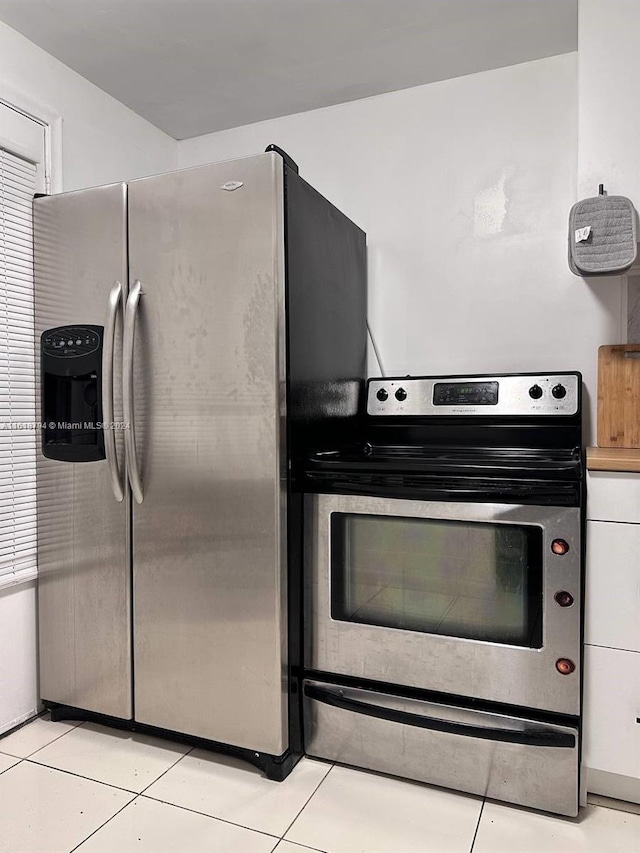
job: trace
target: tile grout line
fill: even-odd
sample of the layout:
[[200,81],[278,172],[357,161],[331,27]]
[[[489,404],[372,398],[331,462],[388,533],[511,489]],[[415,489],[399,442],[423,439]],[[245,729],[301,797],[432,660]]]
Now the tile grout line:
[[132,798],[70,851],[72,853],[126,808],[131,805],[140,797],[192,813],[233,826],[263,835],[276,841],[274,848],[283,838],[267,832],[240,824],[193,809],[153,797],[145,793],[150,787],[172,769],[196,747],[191,747],[186,753],[181,756],[168,768],[140,792],[134,791],[59,768],[53,767],[28,759],[19,759],[23,761],[50,770],[60,772],[120,791],[131,794]]
[[[18,756],[11,753],[0,750],[0,754],[4,755],[10,758],[14,758],[18,760],[27,760],[28,757],[22,756]],[[38,751],[37,749],[36,752]],[[31,753],[34,754],[36,753]]]
[[68,852],[73,853],[83,844],[99,831],[131,804],[137,799],[137,795],[127,802],[110,817],[83,839]]
[[284,841],[286,836],[309,803],[336,765],[332,763],[327,772],[320,781],[294,818],[288,826],[280,839]]
[[45,769],[63,773],[69,775],[107,787],[137,796],[139,795],[139,792],[106,782],[61,768],[45,764],[34,760],[30,758],[23,759],[23,761]]
[[188,752],[179,757],[173,764],[152,781],[141,791],[136,791],[89,776],[39,762],[30,757],[20,760],[47,769],[64,773],[79,778],[119,790],[138,796],[142,795],[150,787],[192,751],[196,747],[191,747]]
[[[69,734],[82,726],[82,721],[68,730],[61,733],[47,743],[25,756],[16,756],[4,751],[0,748],[0,752],[22,760],[27,760],[40,751],[46,748],[61,738]],[[34,721],[42,718],[39,716],[25,725],[15,730],[16,732],[27,727],[29,723],[36,722]],[[0,739],[0,746],[2,743],[2,739]]]
[[147,790],[172,769],[179,763],[195,749],[195,747],[190,747],[189,749],[155,779],[146,786],[143,790],[139,792],[140,795],[144,794]]
[[255,833],[264,835],[270,838],[276,839],[278,843],[283,839],[279,836],[274,835],[263,830],[256,829],[252,827],[241,824],[235,823],[229,820],[216,816],[191,808],[154,797],[147,794],[141,794],[141,796],[154,802],[180,809],[192,813],[239,828]]
[[5,753],[2,754],[7,755],[12,758],[17,758],[17,762],[4,770],[0,771],[0,775],[2,775],[10,770],[14,769],[14,767],[17,767],[21,762],[25,760],[26,759],[19,758],[15,756],[9,756],[9,754]]
[[[241,824],[235,823],[229,820],[174,803],[151,796],[146,793],[156,782],[172,769],[184,758],[197,748],[192,746],[188,751],[178,758],[174,763],[155,779],[146,786],[143,790],[139,792],[89,777],[84,775],[60,768],[51,766],[37,761],[31,758],[19,758],[16,756],[11,756],[19,759],[17,763],[25,762],[51,771],[64,773],[78,778],[133,795],[131,799],[120,809],[92,833],[92,835],[105,825],[125,808],[130,805],[139,797],[143,797],[152,801],[177,808],[234,826],[272,838],[276,839],[278,844],[283,838],[283,836],[274,835],[263,830],[259,830],[252,827]],[[320,786],[333,767],[332,765],[306,802],[304,808]],[[80,844],[84,843],[91,836],[87,836]],[[77,849],[78,844],[70,853]],[[8,770],[13,769],[13,767],[6,769]],[[300,811],[294,820],[299,816]],[[312,851],[316,848],[310,848]],[[291,827],[289,826],[286,831]]]
[[[55,772],[63,773],[129,794],[133,797],[91,833],[80,841],[69,853],[74,853],[77,849],[127,807],[131,805],[140,797],[215,820],[252,832],[257,833],[276,840],[272,853],[281,841],[286,841],[284,837],[291,828],[325,780],[335,765],[331,764],[327,772],[320,781],[293,820],[288,826],[282,836],[274,835],[265,831],[233,822],[229,820],[151,796],[146,793],[151,787],[196,748],[192,747],[180,757],[141,791],[135,791],[61,768],[48,765],[31,758],[51,744],[83,725],[82,721],[76,726],[61,734],[26,757],[14,756],[9,753],[4,754],[17,759],[16,764],[1,773],[7,772],[23,762]],[[300,845],[316,853],[322,853],[316,849],[304,845]]]
[[76,724],[76,725],[64,732],[63,732],[47,744],[39,749],[30,754],[26,757],[27,759],[36,754],[40,751],[46,748],[63,737],[68,735],[80,728],[84,725],[83,720]]
[[269,838],[274,839],[276,843],[271,853],[283,838],[239,824],[192,809],[152,797],[144,793],[156,782],[172,769],[196,747],[192,747],[181,756],[168,768],[140,792],[136,792],[75,773],[46,765],[27,759],[20,759],[44,768],[65,773],[80,778],[133,795],[131,799],[127,802],[110,817],[77,844],[69,853],[73,853],[83,844],[104,827],[126,808],[132,805],[141,797],[145,799],[202,816],[207,818],[263,835]]
[[[150,782],[142,791],[136,791],[95,778],[37,761],[31,757],[23,758],[19,760],[47,769],[64,773],[79,778],[135,795],[136,797],[141,795],[150,787],[192,751],[196,747],[191,747],[188,751],[181,756],[155,779]],[[30,755],[36,755],[39,750]]]
[[[310,851],[310,853],[326,853],[326,851],[323,851],[319,848],[315,848],[297,841],[295,842],[282,838],[278,840],[278,844],[282,843],[294,845],[305,849]],[[276,848],[277,851],[277,845]]]
[[486,804],[486,797],[483,797],[481,807],[478,818],[469,853],[473,853],[473,850],[478,832],[483,813],[485,802]]

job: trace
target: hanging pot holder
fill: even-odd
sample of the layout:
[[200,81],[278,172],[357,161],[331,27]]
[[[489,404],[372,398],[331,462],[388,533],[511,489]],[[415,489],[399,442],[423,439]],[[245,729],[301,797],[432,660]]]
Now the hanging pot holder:
[[636,259],[638,238],[636,220],[636,212],[630,199],[622,196],[597,195],[599,196],[582,200],[573,205],[569,218],[569,265],[572,272],[579,276],[595,276],[619,274],[633,265]]

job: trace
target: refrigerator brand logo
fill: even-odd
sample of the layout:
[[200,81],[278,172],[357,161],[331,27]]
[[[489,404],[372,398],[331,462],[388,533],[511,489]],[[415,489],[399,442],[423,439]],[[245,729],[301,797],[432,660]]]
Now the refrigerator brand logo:
[[221,189],[227,191],[231,192],[240,188],[243,186],[243,182],[237,181],[229,181],[221,185]]

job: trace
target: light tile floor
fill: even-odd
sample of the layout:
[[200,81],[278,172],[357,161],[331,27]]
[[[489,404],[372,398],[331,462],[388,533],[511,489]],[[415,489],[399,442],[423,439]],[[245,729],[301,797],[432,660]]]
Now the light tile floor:
[[423,785],[303,759],[284,783],[270,782],[248,764],[165,741],[86,724],[52,723],[45,716],[0,740],[0,853],[253,853],[418,853],[638,853],[640,849],[640,815],[590,805],[581,811],[579,819],[564,819]]

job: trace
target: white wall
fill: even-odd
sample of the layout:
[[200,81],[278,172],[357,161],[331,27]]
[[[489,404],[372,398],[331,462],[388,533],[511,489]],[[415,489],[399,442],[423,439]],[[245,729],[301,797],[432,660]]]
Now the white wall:
[[[39,115],[62,117],[62,161],[54,178],[54,189],[72,190],[174,169],[177,162],[177,142],[165,134],[10,28],[0,22],[0,96],[17,106]],[[37,704],[36,629],[36,606],[35,583],[11,587],[0,591],[0,733],[32,715]],[[10,129],[0,127],[0,136],[6,136]]]
[[[640,3],[636,0],[579,0],[579,111],[578,190],[580,199],[596,195],[601,182],[609,194],[628,196],[640,211]],[[629,280],[629,299],[625,294],[627,279],[623,277],[610,277],[607,285],[621,294],[623,314],[622,342],[637,340],[637,329],[640,322],[640,289],[637,277]],[[617,343],[617,338],[602,343]]]
[[36,585],[35,580],[25,584],[0,589],[0,735],[32,716],[38,710],[37,669],[37,643],[36,626],[37,620]]
[[576,197],[577,117],[577,55],[568,54],[212,134],[178,143],[180,167],[260,152],[271,141],[283,147],[299,163],[301,174],[367,231],[369,251],[370,318],[388,374],[423,374],[577,369],[583,372],[589,393],[595,398],[597,345],[618,339],[620,332],[620,289],[586,283],[569,272],[566,259],[568,212]]
[[176,165],[177,142],[12,29],[0,22],[0,96],[16,101],[18,106],[35,103],[62,117],[62,174],[64,190],[70,190],[137,177],[173,169]]
[[635,0],[579,0],[579,129],[578,190],[581,197],[597,194],[598,183],[604,183],[608,193],[628,196],[640,210],[640,4]]

